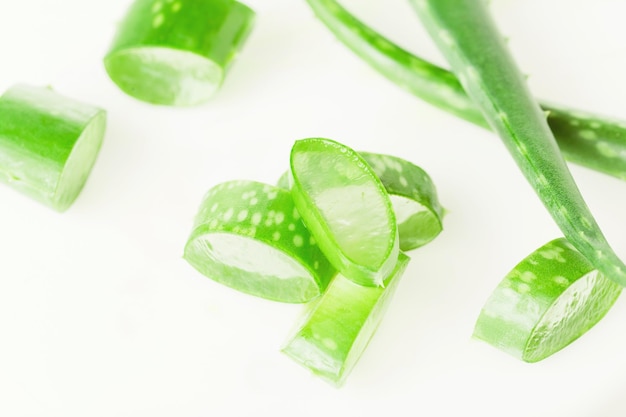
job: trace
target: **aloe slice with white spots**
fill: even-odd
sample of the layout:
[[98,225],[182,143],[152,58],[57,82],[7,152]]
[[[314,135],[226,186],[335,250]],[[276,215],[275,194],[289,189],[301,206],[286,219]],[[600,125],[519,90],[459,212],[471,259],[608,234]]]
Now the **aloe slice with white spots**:
[[209,99],[221,85],[230,64],[243,45],[252,27],[255,14],[248,6],[233,0],[135,0],[119,26],[111,47],[104,60],[105,67],[112,80],[126,93],[138,99],[155,104],[182,106],[196,105]]
[[525,80],[509,52],[503,39],[491,18],[483,1],[465,0],[411,0],[428,31],[452,67],[468,94],[482,111],[485,118],[501,138],[521,170],[540,198],[567,239],[605,276],[626,286],[626,267],[609,245],[581,195],[545,119],[545,115],[530,93]]
[[231,181],[214,186],[205,196],[196,215],[192,232],[185,246],[184,257],[191,265],[204,275],[220,283],[249,294],[273,300],[291,303],[302,303],[312,300],[322,293],[336,272],[326,259],[309,233],[295,207],[290,193],[277,187],[252,181]]
[[319,376],[336,385],[341,386],[356,364],[378,327],[391,300],[409,260],[407,256],[401,252],[395,267],[386,279],[384,287],[371,287],[359,285],[339,274],[335,277],[322,297],[310,304],[297,327],[281,351]]
[[[489,125],[478,108],[465,92],[461,84],[453,73],[417,56],[402,48],[367,25],[357,18],[335,0],[306,0],[319,19],[340,41],[385,77],[416,96],[437,107],[482,127],[489,128]],[[603,116],[550,103],[541,103],[543,110],[547,112],[547,120],[565,158],[570,162],[626,180],[626,121],[614,120]]]
[[503,280],[492,294],[482,310],[476,324],[473,336],[490,344],[526,362],[537,362],[560,350],[581,336],[596,324],[609,310],[620,295],[622,287],[606,278],[563,237],[546,244],[534,252],[517,265]]
[[361,285],[379,286],[395,266],[399,250],[398,230],[391,200],[377,175],[359,154],[343,144],[325,138],[310,138],[296,141],[292,148],[290,162],[290,171],[293,179],[291,190],[295,205],[327,258],[343,275]]
[[[404,159],[388,155],[365,152],[359,152],[363,159],[367,162],[377,175],[388,193],[394,209],[399,235],[399,246],[402,251],[408,251],[420,247],[434,239],[442,230],[442,221],[444,214],[444,210],[439,201],[436,190],[431,178],[423,169]],[[285,189],[290,189],[289,180],[290,172],[286,171],[279,179],[276,185]]]
[[49,88],[24,85],[16,85],[7,90],[0,98],[0,181],[58,211],[63,211],[69,208],[82,190],[96,160],[106,130],[106,112],[100,108],[68,98],[53,91]]

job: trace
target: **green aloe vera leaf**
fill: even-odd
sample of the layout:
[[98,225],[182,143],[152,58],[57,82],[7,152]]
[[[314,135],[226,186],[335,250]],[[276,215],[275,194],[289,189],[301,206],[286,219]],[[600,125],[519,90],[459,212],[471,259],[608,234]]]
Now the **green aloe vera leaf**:
[[300,322],[284,347],[282,351],[294,360],[334,385],[341,386],[355,366],[377,329],[386,311],[410,258],[401,252],[394,269],[386,279],[384,287],[369,287],[359,285],[339,273],[333,280],[325,293],[307,307]]
[[535,251],[511,270],[494,291],[484,306],[476,323],[473,337],[484,341],[526,362],[537,362],[557,352],[581,336],[596,324],[611,308],[621,293],[622,287],[602,275],[563,237],[548,243]]
[[414,7],[431,36],[452,67],[468,94],[482,111],[485,118],[497,133],[567,239],[605,276],[626,286],[626,267],[609,245],[581,195],[546,121],[545,115],[531,94],[522,75],[508,50],[504,40],[482,1],[470,0],[412,0]]
[[49,88],[24,85],[15,85],[6,91],[0,98],[0,181],[58,211],[64,211],[70,207],[82,190],[95,162],[102,143],[106,127],[106,112],[100,108],[68,98],[55,92]]
[[[420,247],[434,239],[442,230],[442,220],[445,212],[438,199],[436,188],[429,175],[421,168],[404,159],[388,155],[366,152],[359,152],[365,161],[369,164],[381,181],[390,197],[394,210],[398,227],[400,250],[407,251]],[[290,172],[286,171],[278,180],[277,185],[285,189],[290,189],[289,180]]]
[[155,104],[181,106],[197,105],[209,99],[221,85],[229,66],[245,42],[252,27],[255,14],[248,6],[233,0],[135,0],[127,12],[118,29],[109,51],[104,59],[105,68],[113,81],[126,93],[138,99]]
[[[381,74],[399,86],[425,101],[441,109],[482,127],[490,128],[479,109],[467,95],[461,84],[453,73],[407,51],[373,29],[357,18],[335,0],[306,0],[319,19],[340,41]],[[548,123],[566,160],[591,169],[622,179],[626,179],[626,121],[615,120],[601,115],[544,102],[540,105],[546,113]]]
[[196,215],[193,228],[184,250],[184,257],[190,265],[204,275],[220,283],[249,294],[272,300],[291,303],[304,303],[318,297],[326,288],[336,271],[326,259],[303,223],[289,192],[273,186],[253,181],[229,181],[215,186],[206,194]]
[[296,141],[292,147],[290,160],[291,192],[296,207],[308,228],[329,260],[340,273],[361,285],[380,286],[396,264],[399,249],[399,240],[396,220],[391,200],[380,180],[372,169],[359,154],[350,148],[333,140],[322,138],[309,138]]

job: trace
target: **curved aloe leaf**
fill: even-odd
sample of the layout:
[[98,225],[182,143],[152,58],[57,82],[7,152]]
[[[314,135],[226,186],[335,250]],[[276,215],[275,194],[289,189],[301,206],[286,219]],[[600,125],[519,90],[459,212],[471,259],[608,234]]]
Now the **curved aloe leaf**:
[[[335,0],[306,0],[316,15],[337,38],[376,70],[394,83],[427,102],[439,108],[482,127],[489,128],[488,124],[480,111],[466,93],[454,74],[415,55],[397,45],[358,19]],[[542,103],[542,107],[548,114],[548,123],[565,158],[571,162],[622,179],[626,179],[626,122],[611,119],[584,111],[570,109],[552,104]]]
[[605,276],[626,286],[626,267],[609,245],[587,206],[570,173],[547,123],[543,112],[532,96],[521,73],[509,52],[503,39],[482,1],[472,0],[412,0],[413,5],[429,33],[454,70],[465,90],[481,110],[485,118],[501,138],[521,170],[540,198],[567,239]]

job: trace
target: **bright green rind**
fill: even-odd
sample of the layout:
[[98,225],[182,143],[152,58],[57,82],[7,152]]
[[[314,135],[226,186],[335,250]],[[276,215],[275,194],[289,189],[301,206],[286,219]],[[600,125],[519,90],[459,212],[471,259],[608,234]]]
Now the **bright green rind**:
[[230,64],[243,45],[252,27],[255,13],[248,7],[234,0],[136,0],[129,9],[118,30],[110,50],[103,61],[111,79],[126,93],[138,99],[155,104],[183,106],[196,105],[209,99],[220,86]]
[[368,287],[359,285],[339,274],[334,279],[322,297],[311,304],[299,325],[282,350],[286,354],[294,360],[334,385],[341,386],[359,359],[377,329],[392,298],[393,294],[410,259],[401,252],[393,272],[385,280],[385,287]]
[[306,0],[316,15],[337,38],[356,54],[383,75],[398,85],[427,102],[472,122],[486,127],[487,125],[481,113],[467,96],[454,74],[442,68],[413,55],[392,42],[365,24],[334,0]]
[[8,184],[15,189],[61,212],[69,208],[80,193],[96,160],[106,130],[106,113],[102,109],[61,96],[48,88],[17,85],[8,90],[0,99],[0,180]]
[[560,350],[581,336],[597,323],[608,311],[620,295],[622,287],[604,277],[563,237],[548,243],[534,252],[516,266],[503,280],[486,303],[476,323],[473,337],[483,340],[508,353],[527,362],[537,362]]
[[362,285],[379,286],[394,267],[399,249],[398,232],[392,205],[385,188],[368,164],[353,150],[332,140],[320,138],[297,140],[292,148],[290,164],[293,181],[291,191],[295,205],[327,258],[343,275]]
[[273,300],[292,303],[303,303],[313,299],[322,293],[336,272],[324,256],[302,222],[289,192],[273,186],[251,181],[230,181],[216,186],[207,193],[196,216],[193,229],[185,247],[184,258],[202,274],[218,282],[249,294]]
[[[385,77],[428,103],[482,127],[489,128],[488,124],[477,107],[467,95],[455,75],[446,70],[410,53],[359,20],[334,0],[306,0],[317,16],[337,38]],[[542,107],[547,113],[547,120],[565,158],[569,161],[621,179],[626,179],[626,122],[607,118],[599,115],[543,102]]]

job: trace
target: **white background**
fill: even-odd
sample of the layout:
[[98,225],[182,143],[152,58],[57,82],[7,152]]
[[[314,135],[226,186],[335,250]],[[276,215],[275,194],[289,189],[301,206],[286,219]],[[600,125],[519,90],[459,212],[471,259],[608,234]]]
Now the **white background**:
[[[18,82],[53,86],[58,92],[108,109],[108,127],[102,151],[83,193],[69,211],[59,215],[4,186],[0,187],[0,415],[4,417],[163,416],[187,417],[268,415],[277,416],[479,415],[484,416],[623,416],[626,412],[623,396],[626,379],[626,299],[621,298],[603,321],[574,344],[539,364],[526,364],[471,338],[474,322],[486,298],[504,275],[528,253],[560,234],[496,136],[425,104],[382,78],[336,41],[314,17],[304,0],[248,0],[258,14],[256,27],[218,94],[207,104],[186,110],[147,105],[122,94],[103,71],[102,59],[129,0],[88,1],[80,0],[4,0],[0,9],[0,91]],[[296,138],[327,136],[357,149],[399,155],[423,167],[433,178],[447,212],[444,231],[433,243],[412,253],[412,260],[382,325],[343,389],[335,389],[278,352],[303,306],[274,303],[235,292],[200,275],[182,259],[182,250],[202,195],[222,180],[251,179],[273,183],[287,167],[290,147]],[[492,0],[492,10],[537,97],[626,119],[625,2],[618,0]],[[572,165],[572,171],[595,216],[618,253],[626,259],[626,182]],[[441,59],[406,1],[352,0],[344,4],[402,45],[440,63]]]

